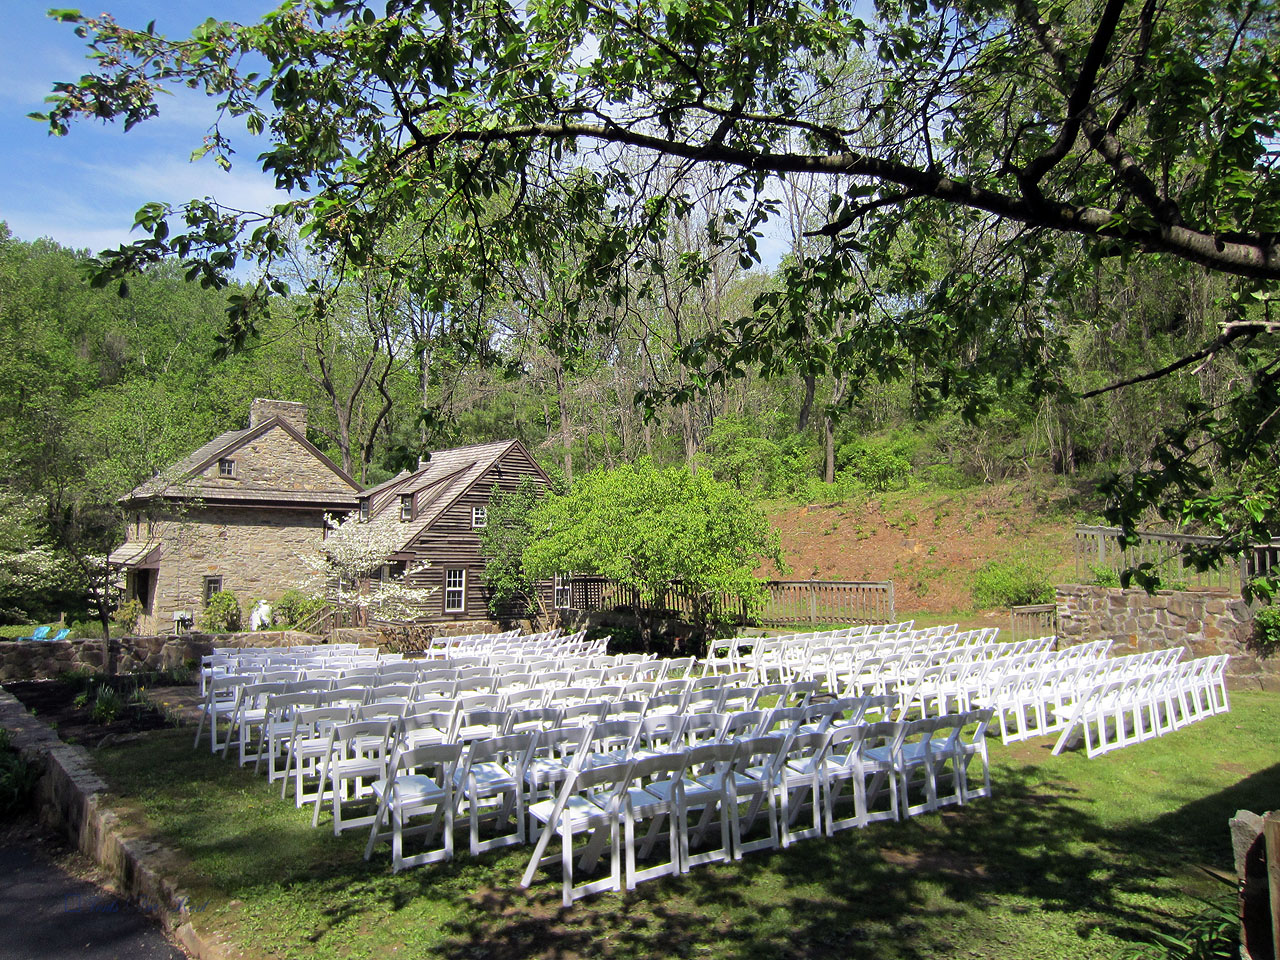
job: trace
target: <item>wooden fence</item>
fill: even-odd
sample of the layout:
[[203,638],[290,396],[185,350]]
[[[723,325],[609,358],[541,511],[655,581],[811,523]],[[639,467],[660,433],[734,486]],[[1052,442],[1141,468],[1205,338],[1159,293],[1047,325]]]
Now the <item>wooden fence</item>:
[[1100,572],[1109,571],[1117,575],[1123,570],[1148,563],[1169,589],[1220,589],[1238,594],[1243,583],[1280,566],[1280,540],[1252,546],[1242,554],[1204,571],[1197,570],[1189,559],[1189,551],[1216,544],[1217,538],[1187,534],[1141,532],[1137,544],[1126,547],[1121,544],[1121,529],[1112,527],[1077,526],[1075,532],[1075,562],[1077,579],[1086,582],[1096,579]]
[[1056,603],[1015,606],[1011,608],[1011,632],[1013,641],[1057,635],[1058,624]]
[[[895,620],[893,582],[831,581],[767,581],[768,598],[763,609],[749,618],[738,599],[725,596],[712,597],[707,611],[718,619],[772,625],[798,623],[829,624],[891,622]],[[596,611],[627,610],[692,620],[699,600],[694,593],[679,585],[670,588],[653,604],[642,603],[638,591],[601,577],[576,576],[563,583],[557,596],[557,605],[582,610]]]

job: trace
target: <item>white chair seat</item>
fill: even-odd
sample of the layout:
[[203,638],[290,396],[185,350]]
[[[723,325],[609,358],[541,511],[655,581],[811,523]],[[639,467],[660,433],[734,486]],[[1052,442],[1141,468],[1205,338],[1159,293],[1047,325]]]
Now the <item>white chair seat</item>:
[[[435,803],[446,797],[446,792],[432,778],[422,775],[404,775],[396,778],[394,788],[397,798],[402,806],[418,803]],[[385,778],[372,782],[371,788],[376,797],[381,800],[388,784]]]
[[[576,795],[569,798],[564,808],[568,815],[571,824],[582,823],[606,815],[605,810],[592,799],[584,796]],[[529,814],[540,822],[546,823],[555,810],[556,800],[543,800],[530,805],[528,809]]]
[[[500,764],[495,762],[472,763],[469,768],[470,773],[480,791],[485,792],[503,789],[515,789],[518,785],[514,776]],[[455,775],[455,781],[460,785],[464,785],[463,771],[459,770]]]

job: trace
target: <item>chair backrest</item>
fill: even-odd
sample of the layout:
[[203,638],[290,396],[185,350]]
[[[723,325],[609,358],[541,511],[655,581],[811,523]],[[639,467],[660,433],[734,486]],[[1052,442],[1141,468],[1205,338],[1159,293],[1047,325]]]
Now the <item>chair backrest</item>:
[[742,739],[754,737],[761,724],[767,720],[771,711],[766,709],[760,709],[727,714],[725,723],[720,732],[719,738],[723,740]]
[[438,786],[449,789],[454,779],[456,769],[462,755],[463,745],[455,743],[442,743],[395,750],[390,758],[388,777],[393,783],[398,776],[412,772],[417,775],[427,776],[436,782]]
[[632,719],[637,720],[644,716],[648,703],[647,699],[621,699],[607,703],[601,714],[602,720]]
[[602,719],[605,711],[610,704],[606,701],[586,701],[571,704],[560,709],[561,717],[560,724],[566,726],[591,725]]
[[397,720],[402,719],[407,713],[411,705],[406,701],[384,701],[374,702],[358,705],[354,709],[353,714],[355,720],[366,720],[390,718]]
[[686,718],[681,715],[666,714],[647,716],[642,719],[638,738],[635,744],[649,750],[668,751],[680,749],[680,744],[686,725]]
[[707,712],[685,715],[685,724],[683,734],[685,740],[691,747],[706,742],[719,742],[724,728],[731,714]]
[[305,740],[322,738],[327,739],[330,729],[334,726],[349,722],[352,714],[352,708],[348,706],[326,706],[300,709],[294,711],[291,738],[295,743]]
[[462,776],[470,776],[477,765],[484,763],[498,763],[505,767],[508,773],[518,782],[523,779],[524,772],[533,754],[538,735],[532,732],[505,735],[474,741],[469,745]]
[[507,730],[512,733],[541,730],[561,725],[562,712],[559,708],[547,707],[534,707],[512,710],[509,705]]
[[606,720],[596,723],[591,729],[585,748],[593,753],[609,753],[625,750],[629,752],[639,737],[641,729],[641,720]]
[[506,710],[491,710],[487,709],[465,710],[460,708],[457,712],[457,722],[454,733],[458,739],[471,740],[504,735],[509,721],[509,715]]
[[457,708],[460,714],[476,710],[499,710],[504,708],[504,699],[500,695],[492,694],[477,694],[466,696],[457,697]]

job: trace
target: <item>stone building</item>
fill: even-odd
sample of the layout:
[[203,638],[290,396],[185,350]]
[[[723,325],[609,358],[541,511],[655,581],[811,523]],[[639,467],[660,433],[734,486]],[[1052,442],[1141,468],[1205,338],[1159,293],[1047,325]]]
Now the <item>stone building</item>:
[[222,588],[235,592],[247,614],[249,600],[277,600],[287,589],[303,584],[309,573],[301,557],[314,551],[325,535],[325,513],[343,515],[357,508],[360,485],[306,440],[306,407],[299,403],[258,399],[252,402],[247,429],[224,433],[119,500],[128,512],[125,543],[112,552],[110,562],[125,572],[125,596],[143,604],[138,633],[171,631],[176,614],[190,613],[197,621],[208,597]]

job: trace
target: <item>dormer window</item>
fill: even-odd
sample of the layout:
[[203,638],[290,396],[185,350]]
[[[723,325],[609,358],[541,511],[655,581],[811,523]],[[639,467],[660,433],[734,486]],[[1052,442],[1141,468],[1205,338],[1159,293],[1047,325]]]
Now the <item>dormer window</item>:
[[233,478],[236,476],[235,465],[235,460],[228,458],[221,458],[218,462],[219,477],[224,478]]
[[359,502],[359,520],[362,522],[367,522],[370,518],[370,503],[369,498],[361,498]]
[[472,528],[477,529],[484,528],[487,523],[487,507],[483,506],[472,506]]
[[405,494],[400,496],[400,521],[409,521],[413,519],[413,503],[414,499],[412,494]]

